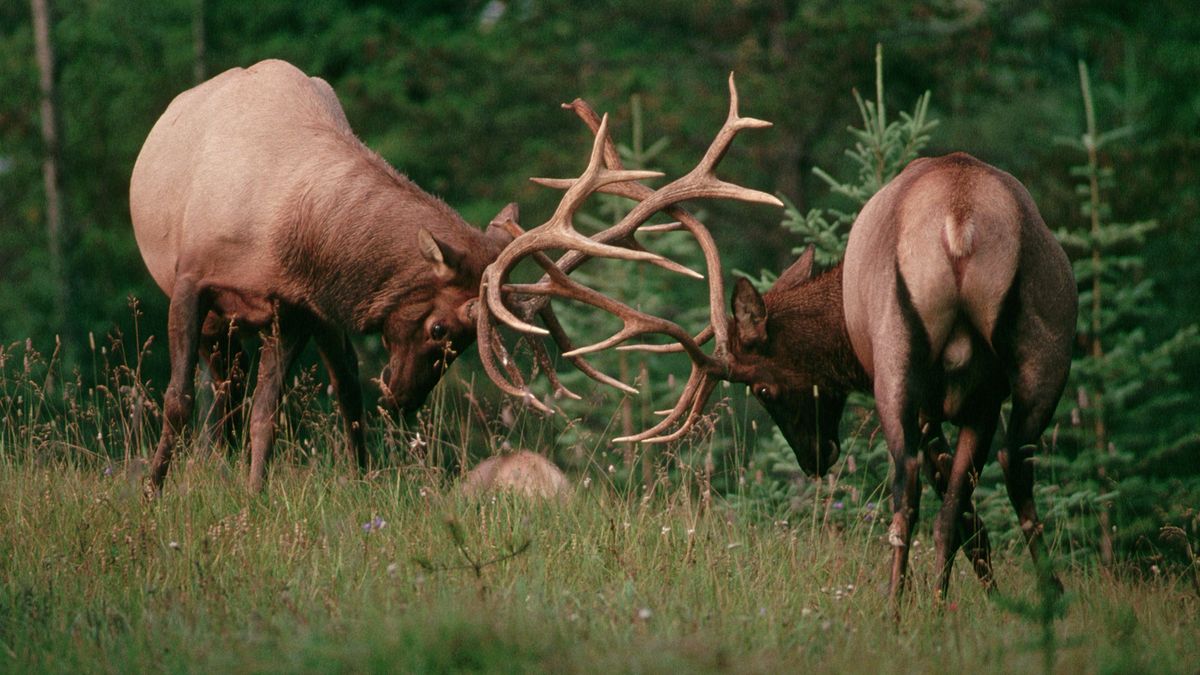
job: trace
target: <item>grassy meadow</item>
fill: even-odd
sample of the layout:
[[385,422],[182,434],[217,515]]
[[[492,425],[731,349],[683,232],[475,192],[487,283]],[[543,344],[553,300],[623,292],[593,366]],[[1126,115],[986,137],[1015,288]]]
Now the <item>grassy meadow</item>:
[[[471,501],[453,489],[469,445],[549,447],[571,429],[519,413],[504,437],[484,418],[497,417],[456,374],[438,388],[418,432],[374,423],[373,443],[380,468],[354,481],[332,460],[342,432],[314,368],[301,368],[290,391],[267,492],[254,498],[244,491],[245,462],[199,435],[179,453],[161,498],[148,503],[141,494],[147,456],[157,434],[159,394],[140,380],[139,357],[117,354],[115,344],[97,349],[91,387],[63,376],[54,359],[17,346],[0,353],[0,672],[788,672],[922,672],[969,669],[991,672],[1196,672],[1200,659],[1200,597],[1186,571],[1106,574],[1050,537],[1068,593],[1061,605],[1040,594],[1024,548],[1002,537],[995,561],[1001,594],[989,599],[960,556],[949,601],[941,608],[932,603],[933,559],[928,532],[932,498],[928,491],[911,563],[912,581],[898,628],[888,608],[886,519],[847,510],[826,491],[801,493],[809,508],[785,520],[746,487],[722,494],[708,479],[704,455],[679,447],[657,456],[650,489],[621,475],[642,468],[598,440],[568,467],[576,491],[565,501],[537,502],[506,495]],[[744,452],[737,430],[715,425]],[[745,415],[720,404],[712,415]],[[884,501],[881,488],[863,499]]]
[[1024,551],[1000,551],[996,566],[1006,601],[990,601],[961,563],[948,606],[940,611],[931,603],[932,551],[915,546],[913,587],[898,630],[887,613],[885,528],[878,520],[840,531],[810,523],[754,523],[715,501],[707,506],[684,490],[662,491],[648,500],[621,498],[597,480],[566,502],[533,503],[509,496],[470,502],[401,470],[383,471],[364,481],[346,481],[335,467],[277,464],[267,496],[251,499],[226,459],[210,454],[181,460],[162,500],[148,504],[140,496],[141,464],[4,459],[0,467],[0,560],[0,669],[12,672],[116,672],[149,671],[236,672],[445,672],[467,670],[522,672],[814,671],[823,672],[1038,671],[1050,658],[1054,672],[1195,672],[1200,659],[1200,601],[1186,578],[1119,579],[1088,569],[1062,569],[1069,592],[1065,614],[1046,628],[1036,610],[1017,612],[1018,600],[1039,601]]

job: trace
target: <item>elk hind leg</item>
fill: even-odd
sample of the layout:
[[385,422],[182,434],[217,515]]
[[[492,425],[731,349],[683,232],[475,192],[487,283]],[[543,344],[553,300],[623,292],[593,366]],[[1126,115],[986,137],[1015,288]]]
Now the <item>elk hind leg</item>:
[[[991,560],[990,542],[986,528],[976,510],[973,497],[966,500],[962,516],[958,522],[957,543],[964,549],[975,573],[987,592],[991,593],[996,589]],[[928,478],[939,500],[944,503],[952,467],[952,460],[947,442],[939,428],[925,448],[924,463]],[[976,469],[976,475],[982,471],[983,460],[979,460]],[[986,453],[982,456],[986,459]]]
[[1039,577],[1050,588],[1059,593],[1063,592],[1063,585],[1053,570],[1043,539],[1043,525],[1039,518],[1033,494],[1034,476],[1034,455],[1039,437],[1053,411],[1053,405],[1031,405],[1028,400],[1014,392],[1013,402],[1006,447],[998,453],[998,459],[1004,473],[1008,495],[1018,517],[1020,528],[1024,536]]
[[890,602],[895,618],[899,620],[899,603],[906,583],[909,552],[913,531],[918,518],[921,487],[919,480],[920,463],[916,453],[921,441],[916,407],[910,403],[908,389],[903,380],[894,381],[889,378],[876,378],[876,406],[893,461],[892,500],[893,519],[888,532],[888,541],[893,550],[889,592]]

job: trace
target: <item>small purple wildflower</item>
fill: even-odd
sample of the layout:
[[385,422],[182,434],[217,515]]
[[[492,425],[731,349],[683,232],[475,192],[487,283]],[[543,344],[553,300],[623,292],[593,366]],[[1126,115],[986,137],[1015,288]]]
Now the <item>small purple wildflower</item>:
[[362,527],[363,532],[369,534],[383,529],[388,523],[379,516],[374,516],[371,521],[363,524]]
[[111,465],[109,465],[104,468],[103,473],[104,476],[107,477],[111,476],[113,473],[113,469]]
[[864,506],[864,510],[868,512],[863,514],[863,520],[868,522],[873,521],[875,516],[874,512],[876,508],[876,503],[872,501],[867,501]]
[[837,501],[833,502],[832,507],[836,510],[840,510],[844,509],[844,503],[841,501]]

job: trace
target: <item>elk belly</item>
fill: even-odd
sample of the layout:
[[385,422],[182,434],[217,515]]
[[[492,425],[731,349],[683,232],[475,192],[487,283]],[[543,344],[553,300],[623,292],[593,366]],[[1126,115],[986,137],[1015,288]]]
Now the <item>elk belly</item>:
[[269,326],[274,318],[275,314],[275,302],[264,295],[244,292],[228,288],[216,288],[211,290],[213,307],[218,314],[241,325],[257,327]]

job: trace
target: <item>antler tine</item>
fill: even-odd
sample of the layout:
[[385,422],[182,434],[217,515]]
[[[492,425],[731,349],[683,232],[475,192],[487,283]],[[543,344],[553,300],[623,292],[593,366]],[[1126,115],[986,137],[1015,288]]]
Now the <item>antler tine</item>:
[[561,297],[591,305],[609,313],[622,320],[624,327],[613,336],[597,343],[568,352],[566,356],[577,356],[602,350],[635,336],[650,333],[666,334],[681,344],[693,360],[711,367],[711,359],[692,339],[690,335],[674,322],[642,312],[572,280],[555,267],[546,280],[533,284],[516,284],[505,287],[510,292]]
[[[505,393],[521,399],[543,413],[550,414],[554,412],[536,397],[524,382],[499,337],[494,331],[491,318],[485,312],[485,316],[477,316],[476,322],[477,338],[481,362],[487,375]],[[497,367],[494,359],[495,352],[499,352],[505,369],[517,384],[512,383]]]
[[538,340],[525,337],[525,341],[529,346],[537,362],[541,366],[556,396],[564,396],[577,401],[583,398],[565,386],[559,378],[544,344]]
[[618,166],[610,168],[604,163],[605,145],[608,140],[608,118],[607,114],[602,117],[596,133],[591,154],[586,169],[572,184],[560,202],[552,218],[542,227],[574,230],[571,224],[574,215],[591,194],[606,186],[614,184],[645,179],[663,177],[662,172],[638,170],[626,170]]
[[[699,220],[675,204],[680,201],[701,197],[728,198],[783,207],[783,203],[770,194],[733,185],[719,180],[713,174],[716,165],[722,158],[739,131],[748,128],[763,128],[771,126],[770,122],[740,116],[738,92],[732,72],[729,78],[730,106],[726,121],[698,165],[685,176],[655,191],[636,183],[620,183],[619,194],[640,201],[621,222],[593,237],[597,241],[613,241],[628,236],[656,211],[665,210],[695,236],[705,256],[710,292],[710,313],[717,344],[714,356],[721,357],[728,351],[728,332],[725,316],[725,301],[719,254],[710,232]],[[565,107],[571,109],[593,130],[607,129],[606,118],[600,118],[583,100],[578,99]],[[557,263],[560,268],[569,273],[587,258],[577,251],[569,251]],[[605,159],[620,163],[615,149],[609,141],[605,147]]]
[[678,231],[686,228],[681,222],[676,221],[667,223],[651,225],[647,225],[639,228],[639,231],[645,233],[661,233]]
[[[663,256],[649,252],[637,242],[632,233],[622,238],[604,237],[605,241],[611,241],[621,248],[646,253],[654,257],[646,257],[639,259],[672,272],[697,279],[705,279],[704,275]],[[649,194],[651,190],[638,183],[622,182],[603,186],[596,191],[620,196],[639,201]],[[543,186],[558,189],[569,189],[578,183],[577,179],[556,179],[532,178],[531,181]],[[680,222],[643,226],[639,230],[645,232],[670,232],[685,228]],[[587,252],[580,248],[576,248],[570,251],[581,255],[580,262],[594,256],[581,254]],[[613,254],[602,257],[633,259],[626,255]],[[595,237],[587,239],[588,243],[598,241],[608,230]],[[636,188],[644,188],[648,192],[641,192]],[[560,261],[569,259],[565,254]]]
[[666,417],[650,428],[633,435],[619,437],[614,439],[613,443],[622,443],[629,442],[638,443],[657,436],[661,432],[673,426],[691,406],[691,401],[688,395],[690,391],[696,388],[703,377],[703,373],[694,363],[682,394],[673,409],[669,411]]
[[[576,368],[595,381],[611,386],[628,394],[637,395],[638,390],[600,371],[580,356],[565,356]],[[574,351],[574,346],[548,303],[538,313],[549,330],[556,343],[565,354]]]
[[739,115],[739,99],[734,75],[731,71],[728,80],[730,103],[726,123],[715,138],[701,162],[697,165],[697,169],[702,169],[706,173],[710,173],[721,160],[739,131],[750,128],[769,128],[773,126],[771,122],[754,118],[744,118]]
[[[668,344],[639,344],[621,345],[616,347],[616,351],[637,351],[647,353],[677,353],[685,351],[682,345],[678,343],[670,343]],[[713,338],[715,332],[712,324],[710,324],[693,338],[694,342],[699,345],[703,345]]]
[[550,219],[542,225],[529,231],[506,247],[484,272],[483,277],[487,281],[485,298],[488,310],[500,321],[523,333],[538,335],[549,334],[546,330],[521,320],[505,307],[501,295],[504,277],[516,262],[534,252],[554,248],[577,250],[589,256],[625,259],[636,261],[662,261],[662,256],[645,251],[630,250],[589,239],[575,230],[572,224],[574,214],[592,193],[606,185],[661,176],[658,172],[611,170],[603,165],[604,148],[608,137],[608,118],[604,115],[599,124],[587,166],[579,178],[573,181]]
[[[665,418],[651,428],[637,434],[614,439],[615,443],[631,442],[652,444],[672,442],[680,438],[689,431],[699,417],[708,398],[717,381],[698,364],[694,364],[684,390],[675,406]],[[687,418],[670,434],[658,435],[663,431],[672,427],[686,412]]]
[[[569,104],[565,103],[560,105],[564,109],[574,111],[585,123],[593,133],[597,134],[601,124],[601,119],[586,101],[581,98],[577,98]],[[603,153],[605,161],[610,168],[622,168],[619,152],[610,137],[606,137],[603,147]]]
[[[688,414],[683,423],[678,426],[674,432],[665,435],[646,438],[640,442],[648,444],[656,444],[673,442],[681,438],[692,429],[695,423],[701,416],[706,403],[717,383],[717,379],[706,375],[690,398],[691,404]],[[685,395],[680,399],[686,401],[690,399]]]
[[515,262],[524,257],[548,249],[559,248],[574,249],[590,256],[650,262],[667,263],[666,259],[657,254],[599,243],[580,234],[572,229],[542,230],[547,224],[528,232],[529,239],[513,241],[485,271],[483,277],[488,281],[485,298],[489,309],[498,320],[523,333],[541,335],[548,335],[546,330],[518,318],[504,305],[501,293],[503,286],[503,277]]
[[[535,304],[530,304],[525,307],[524,316],[530,319],[536,313],[564,355],[576,368],[595,381],[618,389],[628,394],[637,395],[638,390],[600,371],[579,355],[568,356],[575,348],[556,316],[551,305],[545,302],[540,301]],[[558,274],[559,270],[555,265],[544,253],[536,252],[530,257],[549,274]],[[515,238],[526,233],[512,218],[496,223]],[[535,356],[546,359],[542,362],[552,386],[561,387],[555,383],[557,376],[550,364],[548,355],[543,348],[539,353],[535,350]],[[561,386],[562,391],[567,395],[579,398],[572,392]],[[530,339],[530,344],[540,346],[539,342]]]

